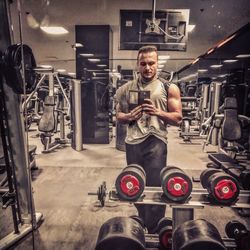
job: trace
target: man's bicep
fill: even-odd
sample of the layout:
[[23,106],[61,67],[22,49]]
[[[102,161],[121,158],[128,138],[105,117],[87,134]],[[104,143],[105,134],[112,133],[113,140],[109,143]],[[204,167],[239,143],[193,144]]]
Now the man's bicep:
[[175,112],[182,113],[182,105],[181,101],[180,92],[179,88],[175,85],[174,85],[170,87],[168,93],[168,111],[171,112]]

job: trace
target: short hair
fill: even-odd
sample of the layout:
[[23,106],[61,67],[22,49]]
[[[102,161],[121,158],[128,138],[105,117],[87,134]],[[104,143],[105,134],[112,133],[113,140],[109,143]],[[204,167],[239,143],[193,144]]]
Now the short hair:
[[147,45],[142,47],[138,50],[137,58],[137,62],[138,62],[140,54],[144,53],[155,52],[156,52],[157,56],[158,59],[157,48],[158,47],[151,45]]

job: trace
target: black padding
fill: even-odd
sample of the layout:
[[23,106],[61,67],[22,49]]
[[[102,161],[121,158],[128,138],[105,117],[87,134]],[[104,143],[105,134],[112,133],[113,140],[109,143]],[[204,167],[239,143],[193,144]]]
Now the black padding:
[[240,139],[241,137],[241,126],[239,121],[238,118],[237,110],[224,110],[224,121],[223,119],[221,134],[222,132],[222,138],[228,141],[235,141]]
[[39,122],[39,126],[38,127],[39,131],[44,132],[53,132],[55,129],[56,124],[54,111],[55,101],[54,96],[47,96],[45,99],[44,107],[44,111],[42,116]]
[[221,132],[222,138],[228,141],[235,141],[240,139],[241,137],[241,127],[240,123],[238,119],[237,102],[236,98],[231,97],[227,97],[224,101],[224,117],[222,125],[222,129]]
[[210,153],[212,154],[208,154],[208,158],[214,162],[218,165],[221,166],[221,164],[226,162],[234,164],[235,164],[238,162],[234,159],[233,159],[227,155],[220,153]]
[[237,102],[236,98],[232,97],[227,97],[226,99],[225,97],[224,104],[224,109],[236,109],[237,111]]

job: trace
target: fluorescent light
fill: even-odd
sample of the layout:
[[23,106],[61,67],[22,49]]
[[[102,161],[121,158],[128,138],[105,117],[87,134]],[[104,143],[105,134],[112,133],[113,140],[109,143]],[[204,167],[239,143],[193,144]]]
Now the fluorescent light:
[[38,67],[40,67],[48,69],[53,68],[52,65],[38,65]]
[[229,60],[225,60],[222,62],[227,63],[231,63],[239,61],[235,59],[227,59]]
[[219,75],[217,76],[222,78],[227,76],[227,74],[220,74],[222,75]]
[[250,54],[239,54],[241,55],[237,55],[236,58],[249,58],[250,56]]
[[223,66],[224,65],[219,64],[217,65],[212,65],[209,67],[214,68],[219,68]]
[[196,25],[189,25],[191,24],[187,25],[187,32],[192,32]]
[[106,67],[108,65],[102,64],[98,64],[95,66],[102,67]]
[[108,69],[104,69],[104,71],[110,72],[112,70]]
[[102,60],[95,58],[89,58],[88,61],[93,62],[100,62]]
[[85,57],[90,57],[94,56],[94,54],[82,53],[79,55]]
[[166,59],[164,60],[170,59],[170,56],[168,55],[159,55],[158,58],[159,60],[163,60]]
[[166,59],[164,60],[160,59],[162,60],[158,60],[158,64],[165,64],[167,60]]
[[209,70],[205,69],[198,69],[198,72],[207,72]]
[[65,28],[58,26],[44,26],[40,27],[42,30],[48,34],[60,35],[69,33]]
[[164,68],[165,65],[163,64],[159,64],[161,65],[158,65],[159,70],[160,68]]
[[78,47],[83,47],[83,44],[79,43],[75,43],[75,45],[73,46]]
[[75,76],[76,74],[77,73],[69,72],[68,71],[68,75]]
[[55,71],[60,72],[66,72],[66,70],[64,69],[58,69]]

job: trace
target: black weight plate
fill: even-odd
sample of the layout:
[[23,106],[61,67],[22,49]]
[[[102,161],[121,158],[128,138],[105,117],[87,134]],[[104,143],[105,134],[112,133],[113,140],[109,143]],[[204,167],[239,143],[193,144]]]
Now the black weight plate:
[[123,171],[128,170],[130,170],[132,167],[133,171],[135,169],[137,169],[142,172],[145,177],[146,177],[146,175],[145,171],[142,166],[141,166],[137,164],[130,164],[124,168]]
[[[127,170],[128,168],[126,167],[118,176],[116,180],[115,185],[119,198],[123,200],[130,201],[134,201],[138,199],[140,197],[144,190],[145,186],[145,175],[144,177],[142,172],[140,172],[138,174],[138,169],[135,168],[134,171],[132,167],[130,169],[132,170]],[[123,192],[122,188],[121,187],[121,182],[122,178],[126,175],[131,175],[138,179],[140,186],[140,188],[136,194],[132,195],[131,196]]]
[[[15,44],[10,46],[6,49],[4,55],[4,65],[6,81],[9,86],[13,88],[14,92],[18,94],[24,94],[24,84],[25,88],[27,94],[31,93],[35,89],[37,82],[37,76],[34,70],[36,63],[32,50],[28,45]],[[23,64],[25,68],[24,71],[25,81],[25,85],[22,77],[22,68]],[[23,59],[22,56],[22,47],[23,49]],[[22,59],[25,61],[22,63]]]
[[172,226],[172,219],[168,217],[164,217],[160,219],[157,224],[157,230],[158,232],[163,228],[167,226]]
[[[162,187],[164,195],[170,200],[176,202],[184,202],[190,195],[192,191],[192,182],[188,175],[184,173],[184,171],[180,169],[175,169],[173,168],[168,171],[165,172],[162,177]],[[186,192],[183,194],[177,194],[179,192],[175,190],[176,194],[172,194],[169,191],[167,187],[167,184],[170,179],[172,179],[173,178],[180,178],[184,180],[187,184],[188,186],[186,190],[183,190]]]
[[163,176],[167,170],[168,171],[174,169],[182,171],[180,168],[173,166],[167,166],[163,168],[160,173],[160,180],[162,181]]
[[200,176],[200,180],[202,187],[206,189],[208,185],[208,181],[210,176],[214,174],[215,173],[220,172],[222,171],[214,168],[209,168],[207,169],[206,169],[202,172]]
[[246,226],[240,222],[236,220],[231,220],[233,221],[228,222],[225,227],[225,230],[226,234],[229,238],[233,238],[236,239],[241,235],[240,232],[243,231],[247,230]]
[[[237,199],[239,194],[239,186],[237,180],[231,176],[225,173],[219,172],[217,173],[216,173],[211,176],[210,175],[208,186],[208,191],[215,202],[220,204],[229,205],[236,202]],[[215,193],[215,188],[221,180],[225,180],[232,181],[235,185],[236,189],[234,192],[234,193],[231,198],[223,199],[217,196],[216,191]]]

